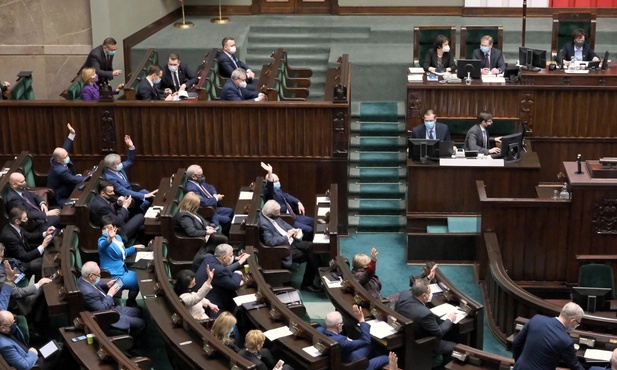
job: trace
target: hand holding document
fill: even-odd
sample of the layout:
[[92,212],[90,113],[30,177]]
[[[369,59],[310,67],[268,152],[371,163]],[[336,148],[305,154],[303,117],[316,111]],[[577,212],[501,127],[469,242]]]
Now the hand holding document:
[[431,312],[438,316],[443,320],[447,319],[448,315],[453,312],[456,314],[456,318],[452,323],[456,324],[466,317],[467,313],[459,308],[452,305],[448,303],[444,303],[431,309]]

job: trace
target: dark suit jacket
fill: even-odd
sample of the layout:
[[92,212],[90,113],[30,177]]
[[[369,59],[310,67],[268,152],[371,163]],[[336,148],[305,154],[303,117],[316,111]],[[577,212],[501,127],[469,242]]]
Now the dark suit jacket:
[[[269,350],[263,347],[259,352],[260,357],[252,353],[245,349],[238,350],[238,354],[245,358],[256,365],[257,370],[268,370],[273,369],[276,364],[277,363]],[[285,364],[284,367],[285,370]]]
[[[570,42],[565,44],[560,53],[563,57],[562,62],[563,60],[570,61],[574,54],[574,43]],[[582,53],[583,57],[583,61],[591,61],[594,57],[598,57],[596,53],[593,51],[588,43],[584,43]]]
[[102,219],[106,216],[112,217],[114,221],[114,224],[120,227],[124,226],[125,222],[128,218],[129,212],[126,208],[122,207],[117,204],[111,204],[99,194],[94,197],[90,204],[89,209],[90,219],[92,223],[98,227],[102,227],[103,225]]
[[[198,78],[193,71],[189,69],[188,65],[185,63],[180,63],[178,70],[179,85],[186,84],[186,89],[189,90],[192,86],[198,82]],[[173,78],[171,73],[168,67],[163,67],[163,75],[159,87],[162,91],[166,88],[170,88],[174,92],[178,91],[173,82]]]
[[214,194],[218,194],[216,188],[212,185],[205,182],[201,184],[207,191],[210,195],[209,197],[205,191],[201,188],[199,184],[191,180],[188,180],[185,185],[185,192],[192,192],[196,194],[200,197],[200,206],[205,207],[217,207],[219,206],[217,198],[213,197]]
[[[464,150],[476,150],[480,153],[487,155],[489,153],[489,149],[483,147],[483,138],[482,131],[479,124],[475,124],[475,125],[471,127],[467,133],[464,146]],[[490,148],[490,137],[488,131],[486,131],[487,139],[487,144]]]
[[212,303],[218,305],[220,312],[225,311],[233,312],[235,305],[233,299],[236,295],[236,289],[238,289],[242,280],[242,276],[233,272],[233,270],[221,264],[220,261],[210,254],[207,254],[195,275],[196,284],[196,288],[201,287],[207,279],[207,273],[206,266],[209,265],[210,269],[215,269],[214,276],[211,283],[212,288],[206,297]]
[[485,64],[485,56],[483,52],[479,48],[474,50],[473,55],[473,59],[482,60],[481,67],[483,68],[487,68],[491,69],[496,68],[500,70],[500,74],[504,72],[506,67],[502,52],[499,49],[493,48],[490,51],[490,66],[487,67]]
[[[441,338],[450,330],[452,323],[449,319],[439,323],[439,318],[434,314],[421,302],[413,296],[411,290],[406,290],[401,293],[395,307],[395,311],[414,321],[413,327],[416,334],[416,338],[422,338],[430,336],[434,336]],[[447,353],[451,353],[455,343],[442,340],[439,345],[438,352],[443,354]]]
[[318,327],[317,330],[336,341],[341,345],[341,356],[343,362],[350,362],[356,359],[359,356],[355,356],[354,352],[365,348],[371,345],[370,326],[367,322],[361,322],[359,323],[361,334],[359,338],[355,340],[351,340],[346,336],[332,332],[322,327]]
[[566,332],[564,326],[557,318],[540,315],[535,315],[516,336],[513,343],[512,351],[515,361],[514,370],[542,370],[555,369],[560,359],[562,359],[568,368],[575,370],[583,370],[584,368],[580,363],[576,356],[576,351],[573,345],[573,341]]
[[113,60],[114,56],[110,56],[108,60],[103,49],[103,45],[99,45],[90,52],[84,64],[80,69],[79,74],[84,67],[93,68],[96,70],[96,74],[99,76],[99,80],[107,79],[108,80],[112,80],[114,76],[113,75]]
[[41,239],[41,234],[26,231],[22,228],[20,228],[24,234],[25,242],[20,236],[18,232],[11,224],[6,224],[0,233],[0,240],[5,246],[5,256],[15,258],[23,262],[28,262],[33,260],[42,256],[37,248],[32,248],[27,242],[35,242]]
[[[103,293],[91,284],[80,277],[77,284],[83,296],[85,308],[89,311],[95,311],[116,310],[120,315],[118,321],[112,324],[112,327],[123,330],[130,330],[130,322],[127,318],[124,311],[125,306],[116,306],[114,302],[113,297]],[[98,286],[102,290],[106,292],[108,288],[105,283],[100,282]]]
[[224,52],[221,52],[218,58],[219,66],[219,74],[223,77],[230,78],[233,71],[238,68],[242,68],[245,70],[251,69],[244,63],[234,56],[232,54],[231,56]]
[[149,80],[145,77],[138,86],[138,90],[136,96],[137,100],[160,100],[161,96],[161,92],[159,92],[155,85],[151,85]]
[[[437,122],[436,121],[434,130],[435,132],[435,138],[443,142],[446,141],[450,141],[450,135],[449,130],[447,125]],[[424,124],[416,125],[412,130],[411,135],[412,138],[425,139],[426,137],[426,128]]]
[[184,231],[187,236],[194,237],[204,237],[207,235],[206,230],[206,226],[210,224],[201,215],[197,214],[194,215],[186,211],[182,211],[177,213],[174,218],[176,227],[180,228]]
[[260,95],[258,92],[249,90],[245,88],[241,88],[237,86],[233,83],[232,79],[230,77],[223,86],[221,93],[220,100],[233,101],[240,101],[252,99],[256,98]]
[[290,213],[288,209],[287,204],[291,206],[293,211],[296,215],[299,214],[298,203],[300,203],[299,199],[296,198],[288,193],[286,193],[280,189],[274,189],[274,182],[266,180],[266,186],[264,192],[264,197],[266,202],[269,200],[273,199],[277,201],[281,207],[280,211],[282,215],[283,214]]
[[[76,184],[80,183],[83,179],[82,175],[77,177],[75,168],[72,162],[66,165],[59,163],[52,157],[50,160],[50,168],[47,182],[47,186],[55,191],[55,198],[58,204],[62,207],[68,199]],[[67,138],[64,143],[63,147],[68,153],[72,148],[73,140]]]
[[[438,58],[437,54],[435,49],[431,48],[427,53],[423,66],[424,70],[428,71],[429,67],[437,68]],[[454,60],[454,56],[449,52],[443,54],[442,59],[442,64],[441,68],[445,71],[446,68],[451,68],[452,71],[455,71],[456,67]]]
[[38,195],[26,190],[22,192],[23,196],[28,198],[31,203],[35,205],[34,207],[30,204],[12,188],[9,188],[5,200],[7,213],[11,209],[17,207],[24,209],[28,215],[29,222],[40,223],[46,222],[47,215],[40,208],[40,204],[45,201]]
[[129,150],[127,160],[122,162],[123,168],[120,172],[124,178],[124,179],[108,168],[105,169],[103,173],[106,180],[112,183],[115,192],[122,196],[126,196],[130,195],[134,198],[143,201],[146,193],[141,192],[133,190],[129,181],[128,182],[128,177],[125,171],[132,165],[135,157],[135,150]]

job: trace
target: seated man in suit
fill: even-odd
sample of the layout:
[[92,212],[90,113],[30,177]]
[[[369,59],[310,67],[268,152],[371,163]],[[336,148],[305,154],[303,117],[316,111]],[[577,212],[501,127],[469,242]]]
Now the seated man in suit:
[[103,81],[108,82],[122,73],[122,70],[113,70],[113,61],[117,48],[117,43],[115,39],[110,36],[103,41],[103,44],[98,46],[91,51],[88,56],[86,61],[77,74],[80,75],[82,70],[85,68],[94,68],[101,84]]
[[186,63],[181,63],[177,54],[171,53],[168,58],[167,68],[163,68],[163,75],[160,83],[160,87],[164,92],[165,94],[169,94],[180,91],[188,91],[199,81],[194,72],[190,69]]
[[291,248],[291,258],[282,261],[282,268],[290,268],[293,261],[301,263],[305,262],[307,263],[301,285],[301,289],[317,293],[323,290],[319,287],[314,285],[314,278],[318,275],[319,259],[313,252],[313,243],[301,240],[302,229],[294,228],[280,218],[281,211],[281,207],[276,200],[271,199],[265,203],[259,215],[259,226],[262,239],[267,246],[289,245]]
[[[485,155],[492,154],[497,154],[501,152],[500,147],[494,147],[490,148],[490,138],[486,128],[491,126],[493,122],[491,113],[485,112],[479,112],[477,119],[477,124],[471,127],[467,133],[464,146],[465,150],[477,151]],[[493,139],[497,142],[500,142],[501,137]]]
[[429,282],[425,279],[415,279],[411,289],[401,292],[398,300],[395,305],[395,311],[408,318],[414,321],[413,327],[417,339],[432,336],[438,337],[440,340],[439,345],[434,350],[433,357],[443,355],[443,364],[450,362],[450,356],[456,343],[454,342],[441,339],[446,335],[451,328],[453,322],[456,318],[456,314],[452,312],[448,315],[446,320],[442,321],[426,307],[426,303],[432,300],[432,294]]
[[[611,370],[617,370],[617,349],[613,350],[611,358],[609,363],[610,367]],[[609,367],[599,366],[593,366],[588,369],[589,370],[604,370],[609,369]]]
[[6,195],[5,203],[7,211],[14,208],[20,208],[26,211],[28,216],[28,222],[21,226],[28,231],[33,231],[44,232],[51,226],[57,226],[60,222],[59,209],[49,210],[47,203],[38,195],[28,191],[26,181],[24,175],[18,172],[14,172],[9,177],[9,181],[10,187]]
[[119,306],[115,304],[113,298],[120,289],[120,286],[115,284],[116,280],[101,281],[100,277],[101,273],[100,269],[96,262],[91,261],[86,263],[82,266],[81,273],[81,277],[78,281],[78,286],[83,296],[85,308],[90,311],[116,310],[120,315],[119,320],[110,326],[122,330],[128,330],[130,335],[137,338],[143,331],[146,325],[145,321],[141,317],[141,309],[137,307]]
[[[5,225],[0,234],[0,242],[4,244],[6,248],[6,256],[10,258],[16,258],[22,262],[26,274],[28,278],[34,274],[37,280],[41,278],[41,271],[44,251],[50,245],[55,228],[51,225],[43,234],[25,231],[20,225],[28,223],[28,217],[26,212],[23,208],[16,207],[9,210],[9,224]],[[44,238],[41,244],[36,248],[32,248],[29,243],[41,240],[41,236]]]
[[206,179],[203,173],[203,169],[198,165],[194,164],[187,168],[186,173],[188,179],[185,185],[185,191],[194,193],[198,195],[200,199],[200,206],[205,207],[215,207],[215,213],[212,217],[212,222],[221,226],[223,234],[228,235],[229,231],[234,214],[234,210],[232,208],[224,207],[219,203],[224,199],[224,194],[219,194],[213,185],[206,183]]
[[576,355],[576,350],[568,333],[578,327],[584,315],[583,309],[575,303],[570,302],[562,307],[559,317],[549,317],[538,314],[532,317],[519,333],[515,337],[512,348],[512,353],[515,360],[514,370],[531,369],[555,369],[561,359],[565,363],[567,368],[574,370],[584,370]]
[[572,41],[564,45],[558,56],[562,59],[557,61],[564,64],[563,65],[568,67],[574,57],[573,61],[598,61],[600,60],[596,53],[591,48],[589,44],[585,42],[586,38],[585,30],[581,29],[575,29],[572,34]]
[[411,137],[419,139],[437,139],[443,142],[450,141],[450,135],[449,130],[447,125],[438,122],[433,110],[429,109],[424,113],[423,117],[424,123],[414,127],[411,132]]
[[290,214],[295,217],[295,221],[292,227],[301,229],[303,234],[303,240],[313,241],[314,220],[313,218],[305,215],[305,209],[301,201],[288,193],[285,193],[281,188],[281,184],[278,176],[272,172],[273,170],[271,165],[261,162],[261,167],[268,172],[266,176],[266,185],[264,191],[264,196],[265,202],[273,198],[280,206],[280,212],[284,214]]
[[492,74],[494,75],[501,74],[505,71],[506,67],[502,51],[493,47],[493,41],[492,36],[486,35],[481,38],[480,48],[474,50],[472,59],[481,60],[482,74]]
[[138,213],[130,216],[128,209],[132,203],[132,199],[131,195],[117,197],[115,194],[113,184],[107,181],[101,180],[98,185],[98,193],[91,202],[89,208],[90,220],[96,227],[103,227],[103,218],[107,216],[112,218],[114,224],[120,228],[119,233],[125,242],[127,242],[137,235],[144,223],[144,214]]
[[236,297],[236,290],[244,285],[244,281],[241,267],[242,267],[250,255],[244,253],[238,256],[234,263],[233,248],[228,244],[221,244],[216,247],[214,254],[207,254],[203,260],[195,275],[195,289],[199,289],[208,280],[207,267],[214,272],[214,276],[211,282],[212,288],[205,297],[212,303],[219,307],[219,312],[214,312],[208,308],[206,313],[209,317],[214,318],[224,311],[234,312],[235,304],[232,298]]
[[[369,359],[369,366],[365,369],[369,370],[380,369],[389,364],[392,359],[396,357],[391,351],[389,356],[383,355],[370,358],[373,351],[370,330],[370,325],[364,321],[364,317],[362,309],[354,304],[352,308],[355,318],[358,320],[361,333],[359,339],[353,340],[341,334],[343,327],[343,319],[341,313],[337,311],[329,312],[325,319],[326,328],[318,327],[317,330],[336,341],[341,345],[341,362],[350,362],[358,358],[365,357]],[[395,366],[388,369],[398,369]]]
[[230,78],[234,70],[241,68],[245,70],[247,75],[247,89],[254,91],[256,90],[255,74],[246,64],[235,57],[236,50],[236,44],[234,38],[230,37],[225,37],[222,41],[223,52],[218,56],[219,70],[219,74],[225,78]]
[[[148,69],[146,78],[141,81],[138,86],[138,90],[136,96],[137,100],[160,100],[163,94],[158,88],[158,84],[161,82],[161,78],[163,74],[161,68],[157,65],[151,65]],[[173,100],[173,96],[176,94],[170,94],[163,100],[169,101]]]
[[125,170],[132,165],[135,157],[135,147],[129,135],[125,135],[124,141],[128,148],[128,157],[126,161],[121,162],[121,157],[117,154],[108,154],[105,158],[105,165],[106,167],[103,173],[105,180],[109,181],[113,186],[115,193],[125,197],[130,196],[138,202],[143,213],[149,208],[153,197],[158,193],[158,189],[151,192],[145,189],[133,190]]
[[47,186],[55,191],[55,198],[58,205],[62,208],[68,199],[76,184],[80,183],[83,179],[82,174],[77,174],[74,165],[70,160],[69,153],[73,145],[74,139],[76,135],[75,131],[69,122],[67,125],[69,131],[69,135],[62,146],[55,149],[50,160],[50,168],[47,182]]
[[222,88],[220,100],[233,101],[241,101],[246,100],[263,101],[267,101],[265,94],[247,89],[246,76],[245,69],[239,68],[232,72],[231,76],[225,83]]

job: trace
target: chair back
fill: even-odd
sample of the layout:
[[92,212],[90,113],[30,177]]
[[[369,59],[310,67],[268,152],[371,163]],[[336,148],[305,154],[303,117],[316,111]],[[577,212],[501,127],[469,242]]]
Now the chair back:
[[613,271],[611,265],[599,264],[585,264],[587,265],[582,265],[579,271],[579,277],[578,286],[581,287],[607,288],[611,289],[610,299],[613,299],[615,291]]
[[428,50],[434,47],[435,40],[438,35],[444,35],[449,39],[450,51],[451,55],[456,55],[456,26],[418,26],[414,28],[414,47],[413,58],[414,66],[422,66],[426,57]]
[[488,35],[493,38],[493,47],[503,50],[503,26],[461,26],[460,59],[473,59],[473,51],[479,47],[482,36]]
[[586,34],[586,41],[593,50],[595,47],[596,15],[592,13],[572,12],[566,13],[557,13],[553,15],[552,39],[551,46],[551,54],[554,61],[558,52],[563,48],[565,44],[572,41],[571,36],[573,31],[580,28],[584,30]]
[[81,93],[83,86],[83,81],[79,77],[67,90],[67,100],[81,100]]

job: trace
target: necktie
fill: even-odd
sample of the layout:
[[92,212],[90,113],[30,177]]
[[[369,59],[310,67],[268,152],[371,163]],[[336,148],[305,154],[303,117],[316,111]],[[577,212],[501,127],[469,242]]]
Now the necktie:
[[180,86],[179,80],[178,76],[177,71],[173,73],[173,76],[174,84],[176,88],[176,90],[179,90]]
[[483,148],[488,148],[487,141],[487,135],[485,130],[482,131],[483,139]]
[[22,244],[27,251],[31,250],[30,249],[29,245],[26,239],[22,230],[20,230],[19,233],[20,239],[22,243]]
[[429,131],[429,139],[434,139],[434,134],[432,129],[430,130]]
[[237,70],[238,66],[236,62],[236,58],[233,56],[231,56],[231,59],[234,64],[234,65]]
[[33,208],[37,210],[39,210],[39,208],[25,195],[26,194],[22,192],[22,198]]
[[295,217],[295,213],[294,213],[293,209],[290,204],[289,204],[284,196],[283,194],[283,199],[286,205],[288,213]]
[[490,68],[490,60],[489,55],[487,52],[485,55],[485,68],[491,69]]
[[212,196],[203,185],[199,184],[201,185],[199,185],[200,187],[203,191],[205,195],[209,198],[213,197]]

